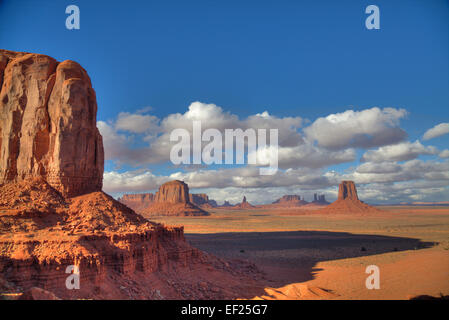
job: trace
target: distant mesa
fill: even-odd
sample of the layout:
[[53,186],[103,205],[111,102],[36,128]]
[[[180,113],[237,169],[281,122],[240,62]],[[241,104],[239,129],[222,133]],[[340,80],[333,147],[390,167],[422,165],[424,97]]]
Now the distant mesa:
[[218,206],[216,201],[209,198],[207,194],[202,193],[200,194],[190,194],[189,197],[190,202],[202,208],[206,209],[210,208],[214,208]]
[[207,216],[209,213],[192,202],[191,199],[205,198],[201,197],[197,197],[190,195],[188,185],[182,181],[176,180],[165,183],[160,187],[158,192],[154,195],[150,193],[144,194],[139,194],[125,195],[118,200],[136,211],[146,217],[153,216]]
[[359,200],[356,187],[354,181],[342,181],[339,186],[339,191],[337,200],[320,211],[320,213],[339,214],[361,214],[378,213],[382,211]]
[[303,199],[302,200],[300,195],[284,195],[284,196],[280,198],[273,202],[270,206],[281,207],[297,207],[302,206],[308,204],[308,202]]

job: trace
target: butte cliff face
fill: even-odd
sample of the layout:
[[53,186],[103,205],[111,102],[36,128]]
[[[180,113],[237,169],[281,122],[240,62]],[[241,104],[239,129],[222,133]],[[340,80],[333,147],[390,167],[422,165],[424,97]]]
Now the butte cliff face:
[[122,197],[118,199],[120,202],[124,204],[138,213],[147,208],[154,202],[154,194],[150,193],[144,193],[142,194],[126,194]]
[[372,206],[368,205],[363,202],[359,200],[356,187],[354,181],[342,181],[339,186],[338,199],[334,202],[327,206],[319,212],[334,214],[332,213],[343,214],[363,214],[378,213],[382,211]]
[[189,189],[187,184],[182,181],[176,180],[163,184],[156,193],[154,197],[154,202],[148,207],[142,211],[142,215],[147,216],[162,216],[166,215],[173,216],[202,216],[209,215],[209,213],[190,202]]
[[25,180],[34,177],[41,177],[65,196],[75,196],[95,191],[100,191],[102,187],[103,166],[104,160],[102,138],[96,126],[96,118],[97,108],[95,92],[92,87],[90,79],[85,70],[78,63],[71,61],[58,62],[54,59],[45,55],[22,53],[0,50],[0,82],[1,86],[0,101],[0,184]]
[[[221,260],[193,248],[184,239],[183,228],[173,228],[150,222],[127,207],[101,191],[103,168],[103,150],[100,136],[96,127],[96,106],[95,95],[86,72],[74,61],[59,62],[47,56],[0,50],[0,82],[2,86],[0,100],[0,176],[0,299],[5,292],[16,294],[27,292],[22,298],[33,298],[36,293],[50,297],[69,299],[218,299],[237,297],[253,281],[251,276]],[[75,265],[79,269],[80,289],[70,290],[66,285],[68,275]],[[158,199],[177,197],[188,201],[188,193],[181,189],[162,191]]]

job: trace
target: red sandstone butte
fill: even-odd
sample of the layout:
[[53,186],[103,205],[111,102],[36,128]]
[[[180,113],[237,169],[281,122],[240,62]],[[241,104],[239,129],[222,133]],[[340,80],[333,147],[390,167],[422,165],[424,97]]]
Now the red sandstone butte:
[[339,186],[339,190],[338,199],[334,202],[327,206],[323,209],[319,211],[320,213],[339,214],[363,214],[378,213],[382,211],[359,200],[355,184],[353,181],[342,181]]
[[154,202],[148,207],[141,212],[145,217],[154,216],[204,216],[209,215],[209,213],[190,202],[189,189],[187,184],[182,181],[176,180],[164,183],[154,197]]
[[[232,299],[256,288],[256,275],[194,248],[185,241],[183,227],[169,227],[149,221],[126,206],[101,191],[103,170],[103,153],[102,138],[96,127],[96,99],[87,73],[74,61],[58,62],[48,56],[0,50],[0,149],[0,294],[21,292],[24,299]],[[67,267],[76,265],[80,272],[80,290],[68,290],[66,286]],[[188,200],[188,192],[181,187],[160,192],[157,199]],[[204,289],[198,283],[206,283]]]
[[54,59],[45,55],[13,52],[0,49],[0,74],[1,78],[0,107],[0,184],[24,180],[38,176],[42,177],[54,188],[67,197],[102,190],[103,166],[104,161],[102,138],[96,126],[97,105],[95,92],[92,87],[90,79],[86,72],[78,63],[71,61],[58,62]]

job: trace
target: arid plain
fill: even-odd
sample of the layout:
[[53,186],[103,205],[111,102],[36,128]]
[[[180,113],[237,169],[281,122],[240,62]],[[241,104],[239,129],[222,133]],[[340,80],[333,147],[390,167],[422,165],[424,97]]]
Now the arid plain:
[[[187,240],[195,247],[218,256],[230,259],[246,260],[256,264],[266,275],[266,290],[257,298],[279,299],[408,299],[425,296],[439,297],[449,295],[449,207],[411,206],[378,206],[382,213],[366,215],[329,215],[294,209],[277,209],[256,208],[248,210],[211,209],[209,217],[152,217],[153,221],[171,225],[184,225]],[[380,289],[367,290],[365,283],[368,274],[364,272],[368,265],[377,265],[380,270]]]

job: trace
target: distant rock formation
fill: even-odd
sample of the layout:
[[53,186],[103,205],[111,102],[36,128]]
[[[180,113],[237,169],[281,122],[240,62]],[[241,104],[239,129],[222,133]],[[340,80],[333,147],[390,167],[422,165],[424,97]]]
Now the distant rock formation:
[[176,180],[165,183],[161,186],[154,196],[154,201],[147,208],[142,210],[142,215],[147,216],[161,216],[165,215],[174,216],[202,216],[209,215],[209,213],[190,202],[189,189],[187,184],[182,181]]
[[355,184],[353,181],[342,181],[339,186],[339,190],[338,199],[320,211],[320,213],[337,214],[363,214],[378,213],[382,211],[372,206],[368,205],[363,202],[359,200]]
[[154,201],[154,194],[150,193],[143,193],[141,194],[125,194],[120,198],[117,200],[119,201],[135,211],[139,213],[141,211],[145,209],[151,205]]
[[232,207],[235,209],[247,209],[256,208],[248,202],[247,201],[246,196],[244,196],[241,203],[237,204],[234,206]]
[[232,205],[229,201],[225,200],[223,204],[220,206],[218,207],[223,207],[225,208],[232,207],[235,205]]
[[69,197],[102,190],[104,156],[102,138],[96,126],[96,117],[97,109],[96,96],[89,77],[85,70],[76,62],[66,61],[59,63],[54,59],[44,55],[15,52],[0,50],[0,126],[0,184],[26,180],[30,178],[41,177],[64,196]]
[[314,195],[314,200],[311,202],[314,204],[324,205],[328,205],[330,203],[326,201],[325,196],[326,195],[320,195],[316,193]]
[[217,207],[217,204],[215,200],[213,200],[209,199],[208,195],[203,193],[201,194],[190,194],[189,196],[190,202],[198,206],[205,208],[212,208]]
[[280,198],[272,203],[272,204],[267,206],[274,207],[297,207],[305,205],[308,203],[298,195],[285,195]]

